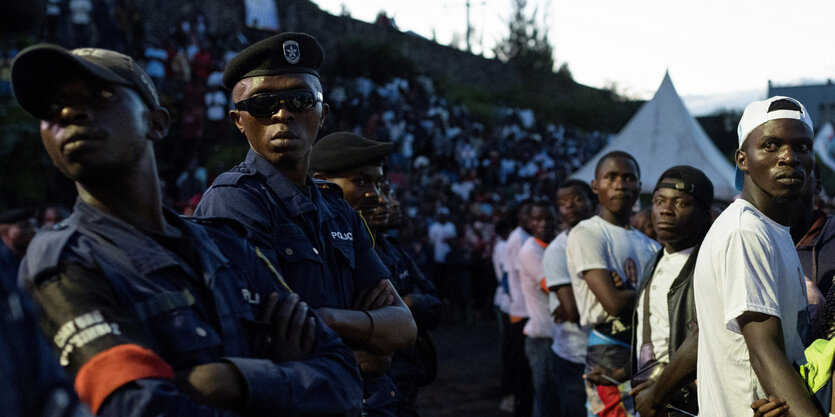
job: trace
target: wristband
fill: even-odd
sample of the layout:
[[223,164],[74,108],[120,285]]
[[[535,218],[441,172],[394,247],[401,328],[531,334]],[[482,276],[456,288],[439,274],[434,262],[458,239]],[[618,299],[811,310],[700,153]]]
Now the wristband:
[[368,316],[369,322],[369,329],[367,334],[365,338],[364,337],[364,342],[365,342],[369,341],[373,334],[374,328],[374,323],[372,315],[367,311],[363,310],[361,311],[366,314]]

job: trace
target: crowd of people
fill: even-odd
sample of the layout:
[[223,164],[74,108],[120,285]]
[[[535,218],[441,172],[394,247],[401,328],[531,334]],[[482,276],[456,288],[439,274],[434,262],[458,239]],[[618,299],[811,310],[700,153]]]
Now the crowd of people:
[[[835,272],[824,255],[831,249],[830,218],[818,203],[821,182],[812,151],[813,125],[803,104],[786,96],[750,103],[740,119],[735,181],[741,196],[718,214],[714,212],[713,184],[697,167],[673,165],[654,181],[648,224],[633,209],[642,181],[639,163],[628,152],[614,151],[599,158],[591,185],[574,179],[562,183],[555,194],[557,204],[529,199],[518,205],[516,228],[510,231],[505,223],[494,253],[494,266],[500,282],[495,296],[503,321],[503,408],[519,416],[651,416],[660,415],[683,416],[807,416],[831,414],[833,346],[831,342],[835,301],[832,280]],[[562,220],[563,231],[557,234],[558,218]]]
[[[437,363],[430,331],[439,325],[444,303],[452,320],[471,320],[497,307],[501,332],[502,410],[516,416],[825,415],[831,412],[835,314],[830,218],[815,202],[821,183],[812,152],[813,127],[804,105],[786,96],[750,103],[741,118],[735,160],[740,198],[716,214],[712,183],[696,166],[672,166],[658,178],[642,178],[639,163],[628,152],[616,151],[600,157],[591,184],[568,177],[606,140],[602,135],[538,121],[531,110],[502,108],[489,128],[475,120],[465,105],[451,102],[426,75],[377,83],[366,77],[324,79],[319,73],[325,54],[314,36],[283,32],[251,44],[236,36],[226,45],[214,44],[199,13],[185,20],[164,39],[146,42],[139,29],[102,23],[125,14],[109,1],[99,19],[88,1],[72,0],[72,27],[47,26],[46,38],[66,33],[76,50],[43,43],[14,52],[7,87],[24,111],[38,119],[45,150],[61,173],[74,182],[79,196],[73,209],[13,210],[0,215],[0,313],[0,351],[5,353],[0,373],[15,383],[0,396],[4,411],[16,415],[322,415],[415,416],[418,391],[435,378]],[[207,156],[235,130],[244,136],[250,150],[236,166],[203,168]],[[180,171],[168,181],[157,166],[167,163],[155,146],[172,147]],[[649,209],[635,212],[642,179],[655,184]]]

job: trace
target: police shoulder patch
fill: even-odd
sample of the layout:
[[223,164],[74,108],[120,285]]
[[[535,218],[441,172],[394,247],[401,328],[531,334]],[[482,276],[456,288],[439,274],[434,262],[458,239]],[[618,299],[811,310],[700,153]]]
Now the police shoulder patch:
[[244,238],[248,238],[249,234],[245,226],[240,222],[234,219],[223,217],[183,217],[185,220],[214,229],[231,229],[238,236]]
[[235,185],[244,178],[254,176],[257,172],[250,169],[244,164],[240,164],[221,174],[220,173],[211,186]]

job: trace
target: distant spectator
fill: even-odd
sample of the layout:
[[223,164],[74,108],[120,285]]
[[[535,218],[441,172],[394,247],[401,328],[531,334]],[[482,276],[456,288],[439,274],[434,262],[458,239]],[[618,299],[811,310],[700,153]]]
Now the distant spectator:
[[71,17],[72,36],[73,44],[78,47],[88,46],[90,42],[91,28],[90,29],[91,18],[90,14],[93,7],[91,0],[69,0],[69,9]]

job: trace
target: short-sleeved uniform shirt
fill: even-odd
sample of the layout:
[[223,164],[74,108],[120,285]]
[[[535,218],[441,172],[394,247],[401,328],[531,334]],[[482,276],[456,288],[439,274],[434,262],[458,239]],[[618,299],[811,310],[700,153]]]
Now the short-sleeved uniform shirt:
[[788,228],[767,217],[749,202],[739,198],[716,219],[703,242],[696,263],[694,277],[694,294],[699,326],[699,338],[697,376],[699,382],[698,399],[701,414],[720,417],[751,415],[750,403],[766,396],[752,368],[747,347],[737,320],[745,311],[762,313],[780,318],[787,358],[797,365],[805,363],[804,348],[809,330],[809,320],[803,272]]
[[[359,411],[361,395],[359,375],[353,354],[334,332],[317,319],[316,345],[312,354],[299,361],[275,363],[264,352],[270,329],[258,323],[270,293],[288,296],[277,269],[272,271],[252,247],[224,221],[203,220],[185,221],[169,210],[164,211],[167,222],[180,232],[180,237],[146,233],[79,200],[70,217],[49,229],[40,231],[30,245],[20,273],[42,313],[41,326],[57,353],[59,362],[75,379],[75,388],[96,414],[104,416],[136,416],[152,414],[226,416],[277,414],[352,414]],[[241,410],[220,410],[194,403],[174,387],[172,372],[222,360],[233,365],[244,379],[248,396]]]
[[572,275],[572,288],[574,292],[580,317],[580,325],[595,325],[611,321],[616,318],[608,314],[586,283],[583,276],[583,272],[595,269],[604,269],[608,271],[616,271],[623,279],[625,284],[631,285],[626,278],[634,274],[640,274],[661,248],[660,244],[652,240],[636,229],[615,226],[598,216],[594,216],[577,224],[568,236],[566,251],[568,268]]
[[219,176],[205,193],[195,212],[196,217],[224,217],[234,219],[244,224],[248,231],[251,243],[265,252],[278,263],[292,289],[312,307],[349,308],[356,293],[390,277],[389,273],[373,249],[371,237],[361,217],[343,198],[340,188],[332,183],[321,184],[321,190],[309,177],[306,185],[300,188],[278,171],[261,156],[250,149],[244,162]]

